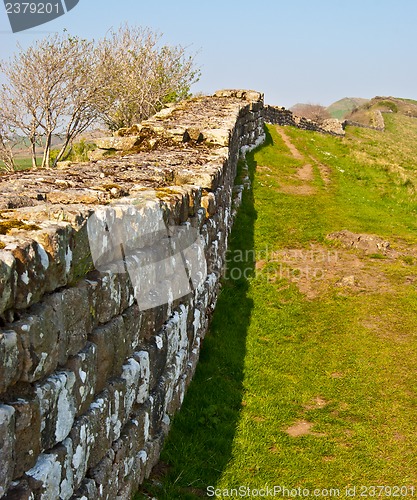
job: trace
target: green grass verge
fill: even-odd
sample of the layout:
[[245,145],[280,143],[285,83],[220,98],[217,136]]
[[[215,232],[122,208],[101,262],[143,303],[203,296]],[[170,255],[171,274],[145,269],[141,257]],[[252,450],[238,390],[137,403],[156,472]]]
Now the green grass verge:
[[[273,126],[268,127],[268,143],[247,157],[253,179],[253,191],[245,193],[242,207],[233,230],[230,251],[249,250],[247,262],[229,262],[229,269],[247,270],[247,279],[225,280],[209,333],[205,340],[198,369],[163,451],[164,473],[148,482],[135,498],[193,499],[205,496],[208,486],[229,490],[244,485],[251,488],[280,485],[290,488],[339,488],[342,497],[346,487],[376,485],[417,487],[417,330],[416,255],[411,246],[417,243],[417,197],[414,189],[417,173],[413,165],[417,131],[417,125],[413,119],[397,115],[388,115],[386,132],[349,128],[344,139],[288,128],[284,131],[308,162],[314,161],[313,192],[309,195],[285,192],[284,185],[298,186],[297,170],[304,162],[293,158]],[[307,252],[313,244],[360,260],[363,270],[346,268],[346,275],[367,272],[384,280],[366,289],[348,289],[335,286],[332,281],[316,296],[308,297],[271,257],[271,251],[294,249]],[[376,234],[410,250],[396,259],[389,259],[378,253],[365,256],[343,249],[325,238],[328,233],[343,230]],[[303,422],[311,426],[311,431],[298,437],[289,436],[288,429]],[[319,174],[319,165],[325,165],[331,181],[326,184]],[[252,252],[264,264],[255,270]],[[298,272],[319,265],[313,259]]]

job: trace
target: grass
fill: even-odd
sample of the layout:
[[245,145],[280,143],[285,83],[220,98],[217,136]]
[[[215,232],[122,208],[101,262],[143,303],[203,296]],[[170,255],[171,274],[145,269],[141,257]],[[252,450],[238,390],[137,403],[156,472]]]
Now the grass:
[[[247,157],[253,181],[253,191],[247,192],[232,234],[230,256],[242,249],[257,260],[229,262],[230,269],[247,269],[248,279],[225,279],[210,331],[204,342],[199,367],[163,451],[164,472],[152,478],[135,498],[194,499],[205,495],[209,485],[228,491],[243,485],[252,489],[280,485],[290,488],[340,488],[342,497],[346,487],[379,485],[417,487],[417,295],[416,291],[417,197],[414,188],[417,172],[412,166],[417,134],[417,123],[406,116],[388,115],[386,132],[349,128],[344,139],[288,128],[284,131],[308,163],[314,164],[314,178],[308,182],[313,189],[308,195],[286,190],[284,186],[301,187],[305,182],[296,175],[304,160],[295,160],[274,127],[268,127],[268,143]],[[389,240],[397,255],[371,252],[367,255],[326,239],[326,234],[343,229],[377,235]],[[339,261],[338,276],[329,274],[331,267],[317,255],[332,255]],[[354,274],[361,286],[338,286],[337,278]],[[303,423],[310,425],[310,431],[293,438],[290,430]],[[278,262],[275,255],[298,255],[297,261]],[[324,164],[331,178],[327,184],[319,172]],[[307,253],[319,247],[321,254]]]
[[[15,161],[16,166],[16,170],[26,170],[32,168],[32,162],[31,158],[16,158]],[[0,160],[0,172],[4,169],[4,165]]]

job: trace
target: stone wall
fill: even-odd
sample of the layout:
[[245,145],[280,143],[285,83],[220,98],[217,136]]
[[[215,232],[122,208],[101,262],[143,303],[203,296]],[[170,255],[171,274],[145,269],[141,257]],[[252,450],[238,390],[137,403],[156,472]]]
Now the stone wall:
[[[242,185],[235,186],[238,156],[264,141],[263,95],[250,91],[220,91],[212,97],[197,98],[166,109],[139,126],[120,132],[117,137],[100,141],[101,150],[90,163],[62,165],[60,170],[33,170],[0,176],[0,418],[0,496],[9,499],[127,499],[156,463],[173,414],[179,408],[197,364],[200,347],[216,302],[229,232],[241,197]],[[169,275],[153,277],[156,291],[164,289],[169,299],[154,307],[141,307],[137,296],[147,283],[133,280],[128,266],[146,254],[146,247],[159,248],[171,241],[167,232],[157,230],[175,227],[180,237],[193,227],[200,243],[189,246],[202,253],[197,261],[205,263],[196,282],[181,296],[169,287],[178,269],[171,265],[177,251],[187,261],[187,254],[175,248],[165,270]],[[107,252],[113,236],[108,227],[122,227],[133,243],[133,254],[110,259],[98,262],[93,253],[102,247]],[[97,246],[88,229],[91,219],[102,238]]]
[[293,112],[283,107],[273,106],[268,105],[264,107],[263,114],[265,122],[285,126],[293,126],[305,130],[317,131],[323,133],[328,133],[332,135],[344,136],[345,134],[342,124],[338,119],[327,119],[320,125],[312,120],[294,115]]
[[381,110],[375,110],[370,113],[369,118],[369,124],[359,122],[352,120],[347,120],[349,119],[344,120],[343,125],[344,127],[348,126],[352,126],[357,127],[366,128],[379,131],[385,131],[385,122]]

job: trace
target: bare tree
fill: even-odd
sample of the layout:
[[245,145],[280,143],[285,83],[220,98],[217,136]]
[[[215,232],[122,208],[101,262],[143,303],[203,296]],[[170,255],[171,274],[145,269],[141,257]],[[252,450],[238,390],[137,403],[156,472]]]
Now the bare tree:
[[194,69],[193,57],[187,56],[182,46],[173,47],[159,44],[161,36],[145,28],[132,28],[124,26],[100,42],[96,47],[93,41],[88,41],[66,34],[46,37],[25,50],[20,47],[10,61],[0,62],[0,68],[7,82],[0,87],[0,118],[7,128],[15,130],[17,135],[23,136],[29,140],[33,168],[37,166],[37,148],[40,144],[43,148],[42,167],[49,167],[53,135],[60,135],[63,142],[53,165],[62,158],[76,137],[100,117],[112,130],[131,125],[149,116],[162,107],[164,103],[175,101],[188,96],[191,85],[198,79],[199,71]]
[[32,165],[35,169],[37,165],[36,152],[36,147],[40,142],[39,132],[38,128],[41,117],[41,111],[38,105],[38,95],[33,90],[28,79],[26,73],[21,75],[14,71],[5,63],[1,63],[0,67],[4,72],[8,80],[7,84],[3,84],[0,89],[0,120],[2,124],[2,130],[5,137],[16,136],[27,138],[30,144],[30,151],[32,159]]
[[153,114],[160,109],[164,103],[176,101],[188,96],[192,84],[199,79],[199,70],[195,69],[193,56],[187,56],[185,48],[178,46],[159,45],[161,35],[146,28],[136,27],[130,27],[126,25],[112,33],[98,44],[97,57],[100,62],[98,66],[101,76],[101,88],[105,90],[101,95],[99,101],[99,109],[104,122],[113,130],[137,123]]
[[36,147],[38,138],[42,136],[43,150],[42,168],[50,165],[50,153],[53,135],[62,131],[64,142],[56,161],[62,157],[69,143],[92,123],[97,116],[97,110],[93,99],[96,93],[96,80],[93,76],[95,69],[93,54],[93,43],[65,34],[51,36],[37,42],[26,50],[21,49],[9,62],[3,62],[0,66],[8,82],[3,85],[2,98],[7,104],[7,121],[30,140],[33,166],[36,166]]
[[327,119],[331,118],[330,114],[325,107],[319,104],[302,104],[297,105],[295,113],[311,120],[319,124],[323,123]]

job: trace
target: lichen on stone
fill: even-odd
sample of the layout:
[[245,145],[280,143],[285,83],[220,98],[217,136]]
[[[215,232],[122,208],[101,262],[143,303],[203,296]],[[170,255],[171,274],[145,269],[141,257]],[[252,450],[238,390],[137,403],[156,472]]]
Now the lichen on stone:
[[42,229],[34,224],[29,224],[17,219],[10,219],[6,220],[0,221],[0,235],[5,235],[10,233],[13,229],[29,231],[34,231]]

